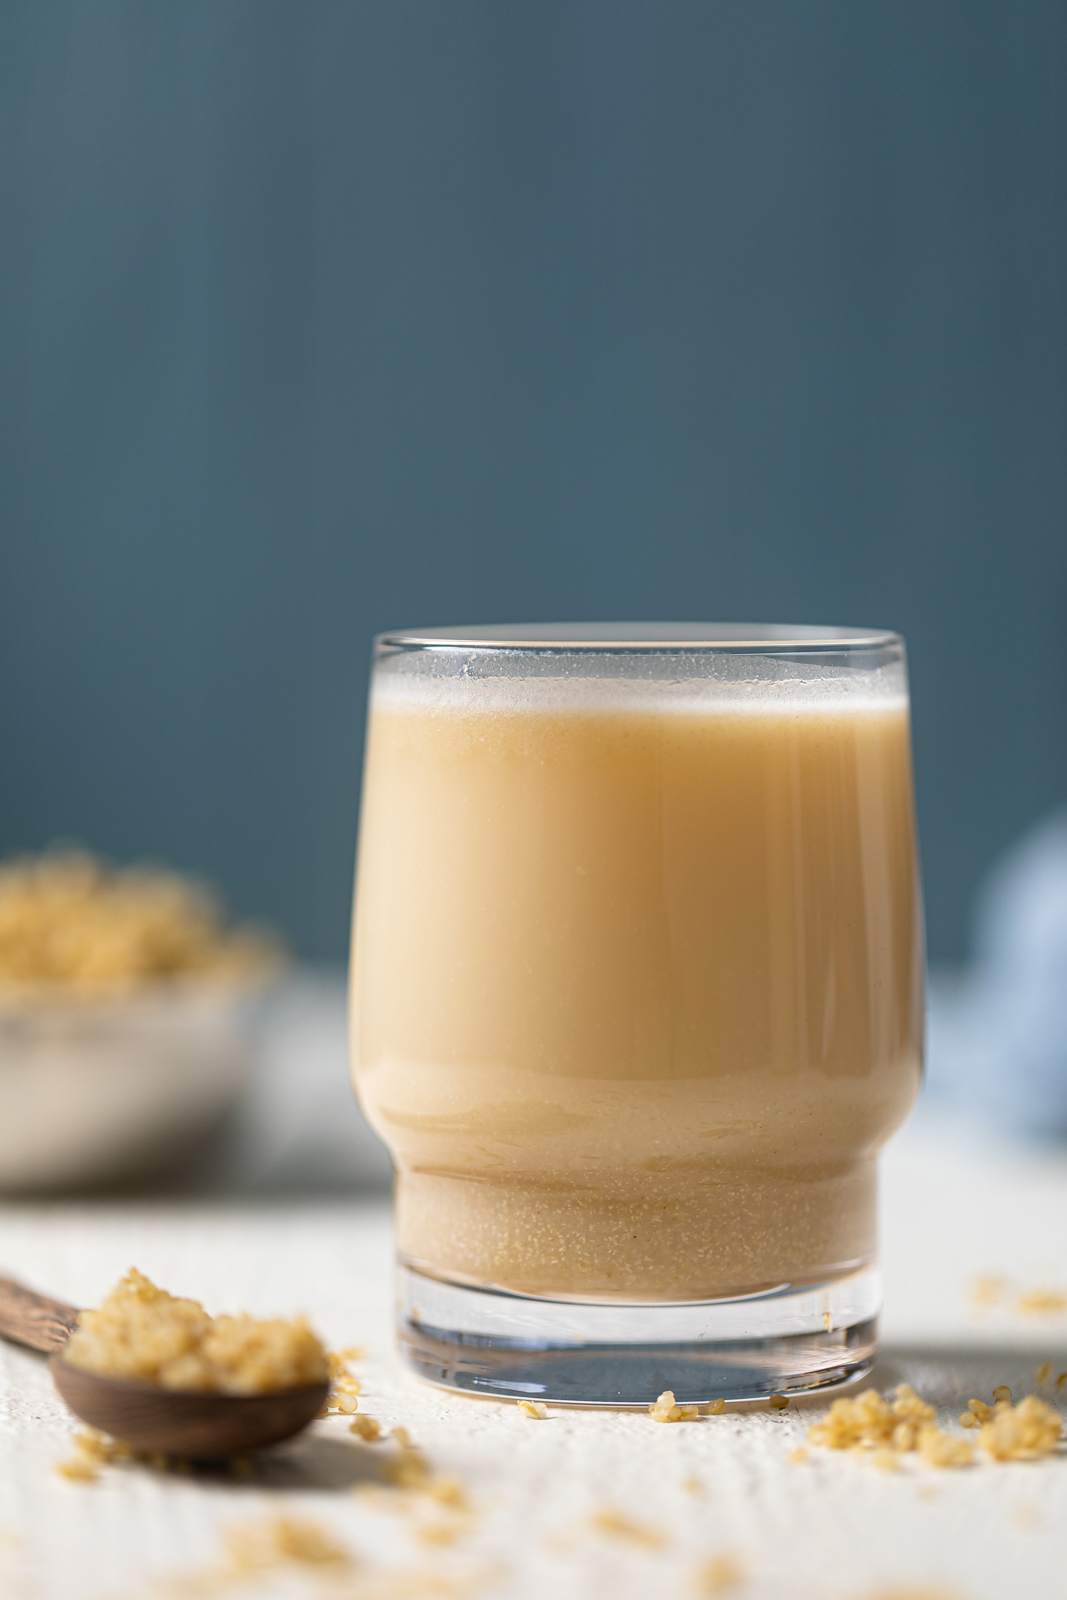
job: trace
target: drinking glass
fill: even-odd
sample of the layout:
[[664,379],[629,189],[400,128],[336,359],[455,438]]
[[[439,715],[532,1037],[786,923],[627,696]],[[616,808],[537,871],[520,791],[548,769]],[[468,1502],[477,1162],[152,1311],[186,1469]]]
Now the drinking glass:
[[868,1368],[874,1355],[881,1292],[876,1257],[876,1154],[915,1102],[922,1068],[923,952],[904,643],[895,633],[815,627],[631,624],[448,629],[385,634],[375,642],[353,934],[352,1053],[358,1096],[396,1165],[399,1341],[420,1375],[453,1389],[582,1404],[647,1404],[668,1388],[681,1403],[787,1394],[839,1382]]

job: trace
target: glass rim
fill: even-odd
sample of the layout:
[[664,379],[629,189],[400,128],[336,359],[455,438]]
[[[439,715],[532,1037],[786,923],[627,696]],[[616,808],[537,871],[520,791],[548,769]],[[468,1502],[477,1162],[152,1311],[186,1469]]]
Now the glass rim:
[[392,650],[470,650],[530,652],[734,652],[861,653],[903,647],[903,636],[890,630],[830,626],[740,623],[541,623],[506,625],[481,625],[387,630],[374,639],[376,653]]

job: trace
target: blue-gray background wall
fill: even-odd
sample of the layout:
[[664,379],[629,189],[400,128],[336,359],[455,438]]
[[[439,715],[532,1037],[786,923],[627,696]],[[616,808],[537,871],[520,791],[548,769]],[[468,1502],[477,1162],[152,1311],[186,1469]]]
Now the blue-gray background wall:
[[339,957],[346,941],[368,651],[373,632],[392,625],[555,618],[721,618],[878,624],[903,630],[911,649],[920,807],[932,955],[962,956],[975,882],[1002,844],[1067,794],[1067,7],[1059,0],[643,0],[7,0],[0,8],[0,513],[0,853],[73,836],[122,859],[153,854],[214,875],[238,911],[275,919],[309,957]]

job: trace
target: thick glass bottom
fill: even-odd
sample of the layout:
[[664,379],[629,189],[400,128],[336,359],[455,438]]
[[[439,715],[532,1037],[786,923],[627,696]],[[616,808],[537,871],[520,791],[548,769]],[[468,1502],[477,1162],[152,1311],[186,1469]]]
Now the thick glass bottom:
[[421,1378],[446,1388],[504,1398],[533,1398],[571,1405],[646,1406],[670,1388],[679,1403],[760,1399],[774,1393],[799,1394],[862,1375],[873,1362],[881,1297],[880,1274],[870,1266],[829,1282],[795,1288],[787,1284],[750,1296],[696,1303],[653,1304],[563,1301],[450,1282],[401,1262],[398,1267],[399,1343],[405,1360]]

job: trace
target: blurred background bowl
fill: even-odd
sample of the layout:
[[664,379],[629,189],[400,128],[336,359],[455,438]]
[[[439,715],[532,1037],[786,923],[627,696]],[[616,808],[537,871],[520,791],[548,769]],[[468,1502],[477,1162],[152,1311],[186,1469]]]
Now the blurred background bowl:
[[241,1093],[253,1062],[249,1021],[253,998],[247,987],[190,984],[156,985],[130,998],[91,1001],[53,998],[6,1000],[0,1004],[0,1190],[26,1192],[105,1185],[175,1170],[203,1149],[211,1134],[221,1127]]

